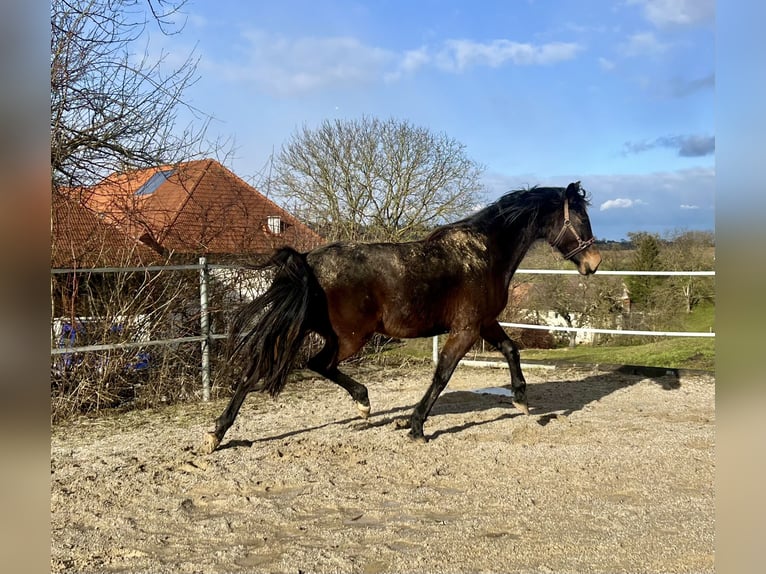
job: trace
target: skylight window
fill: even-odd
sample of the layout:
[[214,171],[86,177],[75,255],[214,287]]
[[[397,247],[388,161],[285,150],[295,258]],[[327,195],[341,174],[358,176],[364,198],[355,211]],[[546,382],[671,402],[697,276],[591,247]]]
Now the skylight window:
[[268,216],[267,221],[269,231],[274,234],[278,234],[282,233],[284,229],[283,224],[279,216]]
[[172,168],[170,169],[162,170],[157,172],[143,185],[135,192],[135,195],[140,196],[150,195],[156,191],[156,189],[168,180],[170,176],[172,176],[176,169]]

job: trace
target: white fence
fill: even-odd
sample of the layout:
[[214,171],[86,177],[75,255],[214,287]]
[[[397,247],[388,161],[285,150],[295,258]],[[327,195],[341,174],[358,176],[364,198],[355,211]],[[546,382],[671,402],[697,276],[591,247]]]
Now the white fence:
[[[523,323],[499,322],[502,327],[532,329],[550,331],[625,335],[671,337],[690,337],[715,338],[715,332],[688,332],[611,329],[580,327],[569,327],[550,325],[540,325]],[[596,272],[598,276],[704,276],[710,277],[715,276],[715,271],[616,271],[604,270]],[[578,270],[552,270],[518,269],[514,275],[532,274],[543,275],[579,275]],[[435,365],[438,359],[438,336],[433,336],[433,343],[432,358]],[[462,360],[461,364],[470,365],[474,364],[483,366],[490,363],[483,361]],[[498,366],[504,366],[506,363],[498,363]]]
[[[226,338],[225,334],[211,332],[208,308],[208,291],[211,270],[227,270],[240,269],[236,266],[208,264],[205,257],[200,257],[199,264],[116,268],[70,269],[51,269],[51,275],[78,273],[83,274],[182,271],[195,270],[199,272],[199,292],[200,320],[199,335],[165,339],[153,339],[116,343],[75,346],[52,346],[51,356],[145,347],[161,345],[173,345],[181,343],[199,343],[201,347],[201,371],[203,400],[208,400],[210,395],[210,344],[212,340]],[[562,331],[624,335],[640,335],[682,337],[716,337],[714,332],[685,332],[645,331],[570,327],[500,322],[503,327],[510,327],[551,331]],[[598,271],[599,276],[610,275],[627,276],[715,276],[715,271],[605,271]],[[579,273],[575,270],[546,270],[518,269],[515,274],[574,275]],[[438,356],[438,337],[433,337],[433,358],[435,363]],[[54,326],[57,319],[52,317],[52,327]]]
[[[201,363],[202,397],[206,402],[210,397],[210,342],[214,339],[224,339],[227,335],[211,333],[208,308],[208,290],[211,269],[232,269],[237,267],[233,266],[208,264],[205,257],[200,257],[198,264],[137,267],[69,269],[51,269],[51,275],[59,275],[76,273],[83,274],[103,274],[140,272],[199,271],[200,335],[163,339],[154,339],[116,343],[75,346],[66,345],[62,346],[56,345],[56,336],[52,337],[55,346],[51,349],[51,356],[135,348],[143,348],[151,346],[174,345],[185,343],[200,343],[202,356]],[[58,318],[52,318],[52,333],[55,334]]]

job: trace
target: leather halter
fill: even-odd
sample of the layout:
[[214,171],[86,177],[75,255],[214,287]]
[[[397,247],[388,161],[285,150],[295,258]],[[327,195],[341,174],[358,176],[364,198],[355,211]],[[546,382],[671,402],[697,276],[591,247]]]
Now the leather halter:
[[578,233],[571,223],[569,213],[569,203],[568,198],[565,198],[564,209],[564,223],[557,236],[551,244],[552,247],[556,247],[563,237],[567,230],[571,231],[575,238],[578,242],[578,246],[562,257],[566,260],[569,260],[575,255],[583,251],[592,245],[595,241],[595,236],[583,241]]

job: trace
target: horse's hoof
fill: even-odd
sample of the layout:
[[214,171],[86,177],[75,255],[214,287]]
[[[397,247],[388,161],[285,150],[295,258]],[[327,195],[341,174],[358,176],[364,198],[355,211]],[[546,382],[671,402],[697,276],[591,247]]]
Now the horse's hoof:
[[529,408],[525,400],[524,402],[518,401],[512,401],[512,404],[524,414],[529,416]]
[[411,433],[410,432],[410,437],[413,442],[421,444],[426,444],[429,440],[422,434],[416,436]]
[[220,439],[212,432],[208,432],[205,436],[203,443],[200,448],[201,453],[206,454],[211,454],[217,448],[220,443]]
[[394,421],[394,425],[397,430],[408,429],[410,428],[410,420],[408,419],[397,419]]
[[371,410],[371,406],[369,405],[365,405],[361,403],[357,402],[356,406],[362,418],[367,419],[370,415]]

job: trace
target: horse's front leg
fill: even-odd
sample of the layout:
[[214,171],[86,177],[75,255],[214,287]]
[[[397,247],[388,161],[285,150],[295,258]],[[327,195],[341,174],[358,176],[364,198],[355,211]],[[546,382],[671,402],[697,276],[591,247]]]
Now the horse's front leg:
[[483,339],[499,350],[505,358],[508,364],[511,377],[512,399],[514,406],[526,414],[529,414],[526,391],[526,382],[521,369],[520,362],[520,356],[518,347],[506,333],[497,321],[493,323],[482,327],[480,333]]
[[435,402],[446,386],[460,360],[468,351],[478,338],[478,334],[472,330],[463,330],[450,333],[439,355],[431,385],[421,400],[416,406],[411,416],[410,425],[410,434],[413,439],[422,442],[426,442],[423,430],[423,425]]

